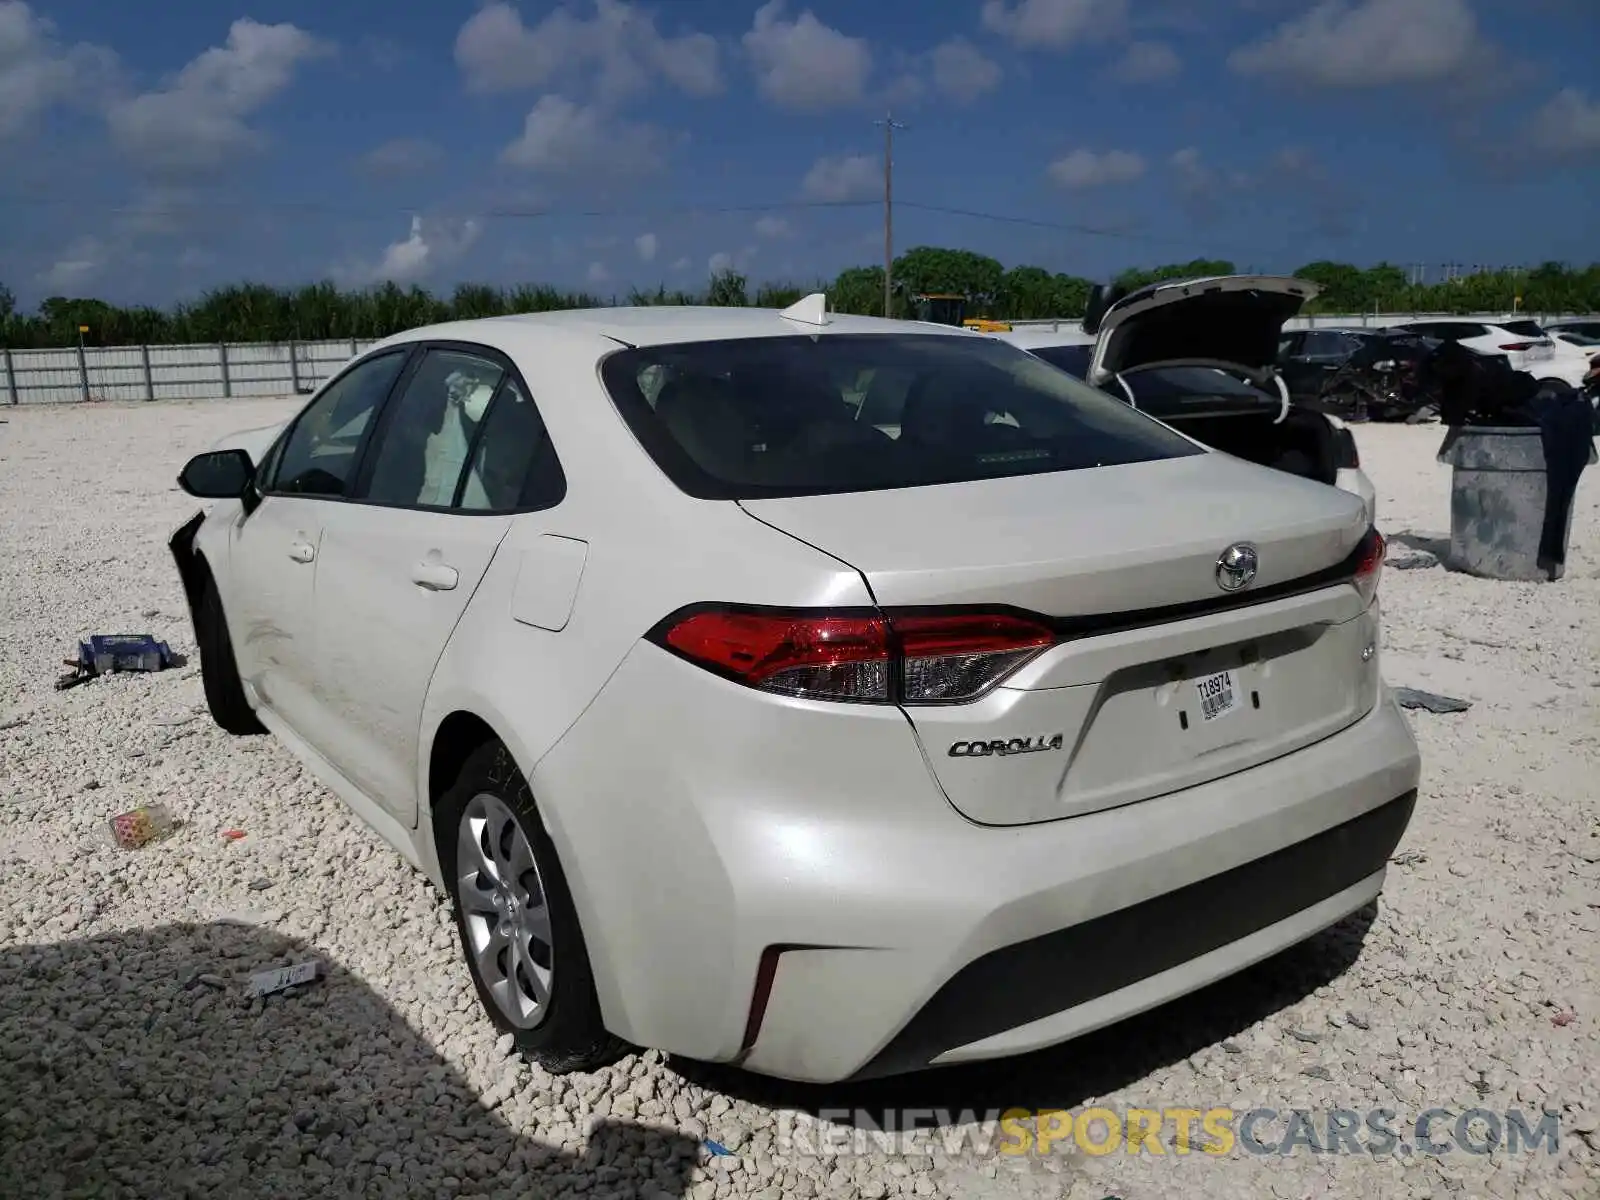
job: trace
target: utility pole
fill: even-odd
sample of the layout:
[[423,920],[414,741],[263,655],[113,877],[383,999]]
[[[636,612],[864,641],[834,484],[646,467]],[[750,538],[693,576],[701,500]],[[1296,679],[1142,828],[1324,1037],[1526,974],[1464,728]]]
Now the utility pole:
[[894,120],[891,112],[886,112],[886,118],[875,123],[884,127],[885,133],[884,158],[884,317],[892,317],[892,272],[893,250],[892,201],[893,133],[895,129],[905,130],[907,126]]

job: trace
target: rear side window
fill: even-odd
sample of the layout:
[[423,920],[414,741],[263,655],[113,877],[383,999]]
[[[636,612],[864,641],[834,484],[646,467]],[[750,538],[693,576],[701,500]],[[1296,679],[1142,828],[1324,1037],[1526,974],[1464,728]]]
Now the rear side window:
[[700,498],[729,499],[875,490],[1128,464],[1206,452],[1166,427],[1009,344],[990,338],[913,334],[843,334],[723,340],[619,350],[602,361],[603,384],[646,451],[681,489]]
[[567,491],[564,475],[540,412],[513,379],[506,378],[489,409],[462,486],[459,508],[465,511],[500,512],[549,508],[559,503]]
[[479,425],[504,373],[499,364],[479,356],[448,350],[430,349],[385,418],[368,471],[364,498],[373,503],[404,507],[448,508],[452,503]]

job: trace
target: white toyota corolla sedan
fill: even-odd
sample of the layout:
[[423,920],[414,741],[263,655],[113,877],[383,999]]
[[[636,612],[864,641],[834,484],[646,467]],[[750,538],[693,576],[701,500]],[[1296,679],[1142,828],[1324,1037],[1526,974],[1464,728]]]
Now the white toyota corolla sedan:
[[321,388],[291,421],[190,460],[179,482],[210,504],[169,543],[189,596],[211,713],[231,733],[270,732],[452,898],[465,956],[489,1019],[550,1070],[588,1070],[640,1046],[798,1080],[839,1081],[1032,1051],[1162,1003],[1303,940],[1375,899],[1414,805],[1421,763],[1408,725],[1380,678],[1378,585],[1384,546],[1355,495],[1215,452],[1003,341],[942,326],[830,315],[817,295],[787,309],[607,309],[497,318],[416,329],[377,343]]

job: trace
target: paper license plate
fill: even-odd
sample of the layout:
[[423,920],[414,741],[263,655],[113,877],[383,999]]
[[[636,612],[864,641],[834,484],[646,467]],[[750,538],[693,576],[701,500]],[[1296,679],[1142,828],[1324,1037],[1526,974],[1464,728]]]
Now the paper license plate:
[[1203,720],[1210,721],[1225,715],[1237,708],[1237,693],[1231,671],[1222,671],[1195,681]]

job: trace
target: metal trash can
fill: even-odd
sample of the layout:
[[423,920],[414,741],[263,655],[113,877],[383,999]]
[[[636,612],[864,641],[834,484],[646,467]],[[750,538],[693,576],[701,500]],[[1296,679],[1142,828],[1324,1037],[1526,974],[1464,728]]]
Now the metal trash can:
[[[1539,581],[1560,579],[1565,565],[1540,566],[1539,551],[1548,498],[1547,473],[1541,430],[1536,426],[1466,426],[1449,428],[1436,460],[1452,467],[1450,550],[1446,568],[1490,579],[1514,581]],[[1572,512],[1570,507],[1562,535],[1563,548],[1570,544]],[[1588,462],[1594,465],[1600,458],[1591,442]]]

